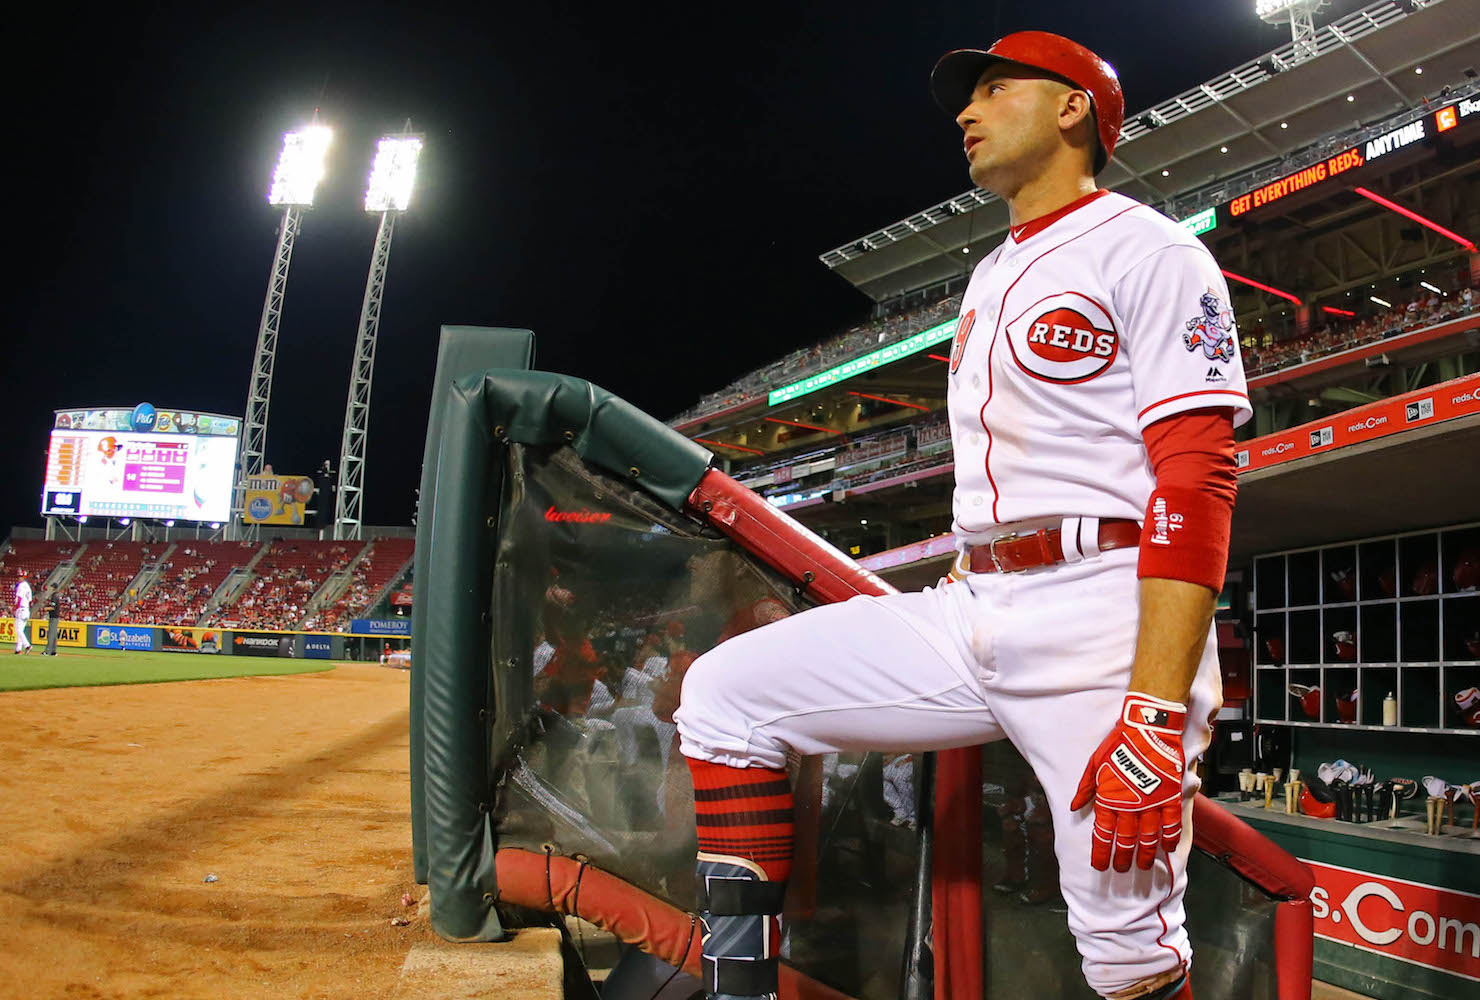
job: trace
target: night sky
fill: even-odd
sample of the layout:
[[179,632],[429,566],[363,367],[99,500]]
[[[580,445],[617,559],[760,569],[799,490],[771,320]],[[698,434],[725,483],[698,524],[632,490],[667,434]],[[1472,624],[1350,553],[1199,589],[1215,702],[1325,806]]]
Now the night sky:
[[[241,414],[280,214],[264,201],[282,132],[319,117],[336,129],[327,175],[295,247],[282,322],[266,455],[278,472],[309,473],[338,455],[350,361],[376,223],[360,206],[375,138],[410,118],[427,139],[411,209],[397,224],[379,336],[366,473],[366,523],[410,523],[440,324],[524,325],[537,333],[537,367],[590,379],[664,419],[749,369],[866,318],[869,302],[816,260],[819,253],[967,189],[957,129],[929,100],[926,76],[939,54],[1027,27],[1059,31],[1095,48],[1118,68],[1133,113],[1289,40],[1253,16],[1253,0],[1074,2],[824,2],[734,7],[697,4],[498,3],[465,10],[353,5],[259,5],[203,15],[201,5],[138,5],[113,15],[53,4],[11,33],[26,78],[12,74],[12,127],[20,176],[12,188],[18,310],[9,317],[4,384],[13,419],[0,498],[0,536],[16,524],[36,525],[51,409],[136,403]],[[1322,21],[1362,6],[1338,1]]]

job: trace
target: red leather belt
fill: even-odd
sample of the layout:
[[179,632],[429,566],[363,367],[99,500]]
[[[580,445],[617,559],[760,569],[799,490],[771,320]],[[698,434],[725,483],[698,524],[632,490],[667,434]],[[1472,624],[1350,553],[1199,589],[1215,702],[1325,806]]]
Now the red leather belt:
[[[1009,534],[1001,536],[984,545],[974,546],[968,550],[968,563],[971,573],[1018,572],[1064,562],[1062,531],[1056,528],[1038,530],[1027,534]],[[1136,521],[1128,519],[1105,519],[1099,523],[1098,545],[1099,551],[1138,546],[1142,529]]]

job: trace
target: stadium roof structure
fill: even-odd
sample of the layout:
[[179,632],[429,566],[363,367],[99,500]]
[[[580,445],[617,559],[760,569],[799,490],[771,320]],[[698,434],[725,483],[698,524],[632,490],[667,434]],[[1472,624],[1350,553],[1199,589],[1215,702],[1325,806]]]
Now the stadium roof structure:
[[[1216,186],[1220,201],[1245,192],[1233,189],[1242,176],[1252,191],[1262,168],[1285,160],[1316,144],[1441,98],[1444,89],[1476,79],[1480,23],[1473,0],[1382,0],[1317,29],[1314,54],[1301,58],[1292,42],[1127,119],[1112,161],[1098,178],[1102,185],[1182,218],[1202,202],[1199,193]],[[976,188],[820,255],[821,262],[878,303],[964,275],[1007,230],[1007,206],[995,196]]]

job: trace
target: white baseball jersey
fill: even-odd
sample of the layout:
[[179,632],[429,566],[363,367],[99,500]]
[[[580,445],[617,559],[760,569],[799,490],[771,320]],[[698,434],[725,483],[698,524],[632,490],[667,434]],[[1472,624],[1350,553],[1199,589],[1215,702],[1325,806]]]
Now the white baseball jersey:
[[1151,423],[1184,410],[1233,406],[1237,426],[1251,415],[1226,283],[1214,259],[1197,238],[1160,213],[1129,198],[1107,192],[1020,241],[1011,236],[977,266],[965,294],[951,354],[948,405],[956,465],[953,515],[958,544],[986,541],[998,524],[1032,518],[1073,515],[1141,520],[1155,483],[1140,433]]
[[23,579],[17,582],[15,589],[15,618],[29,617],[33,595],[32,590],[28,582]]

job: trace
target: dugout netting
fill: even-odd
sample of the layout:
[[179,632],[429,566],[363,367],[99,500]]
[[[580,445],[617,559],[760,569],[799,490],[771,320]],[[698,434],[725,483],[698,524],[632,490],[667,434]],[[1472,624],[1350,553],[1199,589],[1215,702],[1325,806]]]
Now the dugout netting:
[[[695,657],[735,635],[818,603],[887,587],[706,463],[708,456],[586,383],[538,373],[496,372],[460,381],[443,424],[430,569],[438,607],[427,642],[419,632],[413,662],[425,675],[422,802],[434,925],[447,938],[491,940],[505,928],[577,913],[658,960],[619,963],[603,996],[690,997],[697,984],[674,968],[696,969],[693,800],[672,717],[684,673]],[[1062,996],[1091,998],[1056,890],[1050,827],[1031,772],[1009,745],[943,754],[938,795],[932,755],[839,754],[794,760],[798,857],[786,904],[782,996],[825,998]],[[1309,916],[1293,860],[1209,802],[1198,802],[1188,908],[1199,998],[1288,1000],[1309,987]]]

